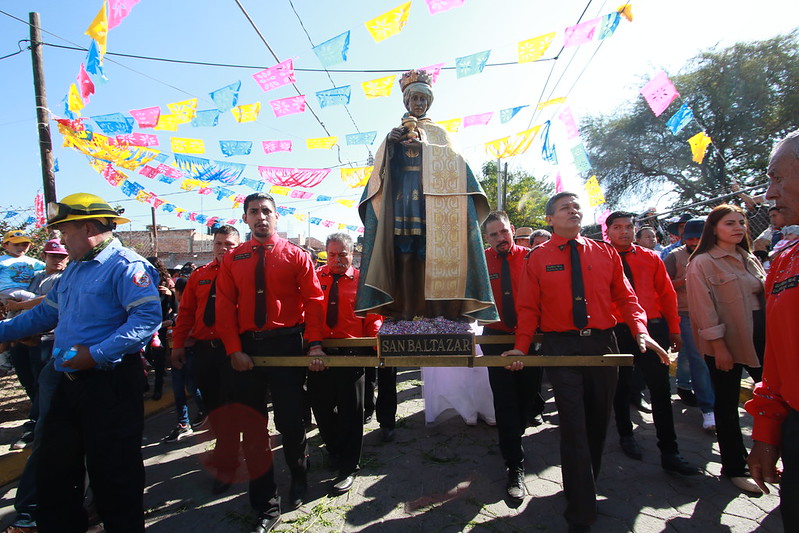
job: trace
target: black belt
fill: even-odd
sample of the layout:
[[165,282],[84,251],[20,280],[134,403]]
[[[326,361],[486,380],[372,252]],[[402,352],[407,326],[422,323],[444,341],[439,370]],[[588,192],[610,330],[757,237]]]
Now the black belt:
[[198,345],[214,349],[219,348],[224,346],[224,345],[221,339],[213,339],[209,340],[196,340],[194,346],[198,346]]
[[125,354],[122,358],[120,362],[109,368],[92,368],[84,370],[80,370],[71,372],[63,372],[68,381],[73,382],[85,379],[97,374],[106,374],[108,373],[118,366],[124,363],[130,363],[131,361],[140,359],[139,353],[132,354]]
[[304,332],[305,324],[300,324],[292,327],[277,328],[269,330],[255,331],[247,331],[242,334],[242,337],[257,341],[259,341],[278,336],[290,335]]
[[606,335],[613,331],[612,329],[585,328],[581,330],[574,330],[559,332],[544,332],[543,331],[544,335],[567,336],[571,336],[588,337],[593,336]]

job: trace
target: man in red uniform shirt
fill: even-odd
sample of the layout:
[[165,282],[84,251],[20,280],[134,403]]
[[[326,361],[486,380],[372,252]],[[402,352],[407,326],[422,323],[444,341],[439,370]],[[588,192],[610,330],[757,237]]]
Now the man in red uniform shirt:
[[[645,314],[624,275],[620,257],[610,245],[584,238],[580,234],[582,215],[577,194],[563,191],[550,198],[546,206],[546,219],[553,229],[552,238],[531,251],[523,268],[519,294],[516,304],[518,319],[515,348],[502,354],[510,357],[527,354],[536,329],[543,331],[541,353],[549,355],[600,355],[619,352],[613,330],[617,323],[614,312],[618,311],[634,333],[639,352],[650,348],[663,357],[666,352],[647,334]],[[560,443],[564,490],[567,500],[565,515],[571,533],[589,531],[597,516],[595,480],[599,473],[605,438],[617,380],[617,369],[613,367],[564,367],[548,367],[547,374],[553,387],[559,417]],[[523,363],[517,360],[505,367],[514,370],[523,369]]]
[[[234,431],[243,433],[243,449],[250,477],[250,503],[259,514],[254,533],[264,533],[274,528],[280,520],[280,502],[275,481],[267,424],[267,389],[271,394],[276,428],[281,434],[284,453],[292,478],[289,494],[290,507],[300,506],[307,491],[307,446],[303,416],[303,388],[306,368],[276,367],[255,367],[251,357],[303,355],[303,330],[310,346],[309,355],[325,355],[321,348],[323,295],[308,253],[276,234],[278,215],[273,197],[263,193],[254,193],[245,198],[243,221],[250,227],[252,238],[225,255],[217,279],[217,328],[229,356],[232,369],[229,386],[229,401],[238,408],[239,416],[233,417]],[[236,449],[218,451],[225,457],[235,456]]]
[[[635,214],[616,210],[606,218],[608,239],[621,257],[625,274],[646,314],[648,333],[662,346],[670,345],[678,351],[681,344],[676,294],[662,260],[653,251],[633,244],[635,232]],[[622,320],[621,312],[614,312],[618,323],[614,329],[621,353],[634,353],[636,366],[641,372],[651,395],[652,412],[661,454],[661,465],[667,471],[687,475],[698,475],[698,469],[684,460],[679,454],[672,412],[669,375],[669,357],[660,357],[652,350],[637,354],[637,344],[629,328]],[[630,399],[632,392],[633,367],[620,367],[614,402],[616,425],[622,449],[629,457],[640,460],[643,454],[633,435],[633,429],[630,417]]]
[[[796,312],[799,307],[799,240],[779,252],[772,262],[766,282],[766,345],[762,381],[756,386],[753,399],[746,403],[746,410],[755,417],[752,435],[754,442],[748,461],[751,476],[765,493],[769,492],[764,482],[780,483],[781,510],[785,531],[799,531],[799,339],[794,328]],[[766,195],[767,200],[773,201],[783,216],[786,225],[799,225],[799,130],[791,133],[778,144],[772,153],[767,173],[770,183]],[[781,456],[784,469],[781,476],[775,464]]]
[[[358,469],[362,445],[364,417],[364,367],[348,367],[326,368],[320,360],[314,360],[309,367],[308,386],[315,418],[330,458],[331,465],[339,471],[332,488],[332,494],[343,494],[349,491],[353,485],[355,473]],[[325,295],[324,316],[324,338],[335,339],[376,336],[382,320],[379,315],[369,314],[364,318],[355,317],[354,306],[360,271],[352,267],[353,240],[346,233],[335,233],[328,236],[326,242],[327,264],[317,269],[317,275]],[[363,355],[366,348],[326,348],[326,353],[332,355]]]
[[[524,454],[522,438],[529,419],[540,415],[545,404],[540,393],[542,367],[533,367],[514,372],[498,367],[489,367],[488,372],[493,398],[500,449],[507,471],[506,495],[513,500],[520,500],[525,496],[524,477]],[[515,297],[518,293],[523,262],[529,250],[514,243],[514,230],[505,211],[492,211],[483,223],[485,241],[490,245],[485,251],[490,283],[501,321],[483,327],[483,335],[513,335],[516,329],[517,319],[515,307]],[[484,344],[480,346],[485,355],[496,355],[513,348],[513,344]]]
[[[230,363],[220,337],[216,330],[216,282],[221,263],[226,253],[240,245],[240,234],[234,226],[224,225],[214,231],[213,248],[214,260],[194,271],[188,280],[179,305],[179,311],[173,331],[172,366],[179,369],[189,360],[194,381],[201,392],[204,404],[209,415],[209,422],[220,445],[214,450],[225,449],[225,439],[234,439],[230,432],[224,432],[224,415],[217,410],[224,403],[223,377],[229,374]],[[229,480],[216,478],[211,492],[218,495],[230,487]],[[215,453],[211,465],[224,464],[234,458],[218,458]]]

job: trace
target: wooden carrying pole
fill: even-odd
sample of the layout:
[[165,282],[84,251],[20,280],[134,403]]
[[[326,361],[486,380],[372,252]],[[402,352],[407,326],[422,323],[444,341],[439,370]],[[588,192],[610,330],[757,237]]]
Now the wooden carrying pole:
[[[533,367],[568,366],[633,366],[633,354],[607,354],[598,356],[564,356],[528,355],[509,358],[495,355],[487,356],[454,355],[406,356],[401,355],[381,357],[374,355],[328,355],[320,357],[296,356],[253,357],[254,366],[283,367],[307,367],[311,359],[320,359],[327,367],[496,367],[505,367],[513,361],[522,361],[525,366]],[[323,348],[341,347],[358,348],[368,347],[375,348],[377,343],[374,337],[346,339],[329,339],[323,341]],[[490,336],[475,336],[475,342],[479,344],[511,344],[514,336],[492,335]]]

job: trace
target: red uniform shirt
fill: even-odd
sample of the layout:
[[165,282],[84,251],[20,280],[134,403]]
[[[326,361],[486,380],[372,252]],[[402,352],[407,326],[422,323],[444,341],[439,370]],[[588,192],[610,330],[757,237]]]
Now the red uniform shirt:
[[[503,316],[502,299],[501,276],[502,261],[499,253],[492,248],[487,248],[485,253],[490,283],[497,309],[501,317]],[[514,296],[514,303],[518,303],[516,299],[519,289],[520,280],[525,258],[530,249],[528,248],[513,244],[509,250],[507,257],[510,266],[512,293]],[[515,329],[508,326],[501,321],[487,325],[492,329],[513,333]]]
[[211,340],[219,338],[214,326],[208,327],[204,321],[204,315],[213,282],[217,277],[219,270],[219,263],[215,258],[213,261],[195,270],[188,279],[179,306],[179,310],[173,332],[173,348],[185,348],[186,338],[191,337],[200,340]]
[[[516,304],[519,323],[517,327],[515,348],[527,353],[536,329],[540,328],[544,332],[556,332],[577,331],[573,318],[571,287],[571,259],[568,239],[554,233],[551,239],[530,251],[523,269],[520,287]],[[588,318],[587,328],[611,329],[618,323],[613,314],[615,304],[634,334],[646,333],[646,316],[624,275],[620,257],[610,245],[577,236]]]
[[766,303],[766,343],[762,382],[757,384],[754,390],[753,399],[746,403],[745,408],[754,418],[752,439],[776,446],[781,446],[781,425],[791,409],[799,411],[799,356],[799,338],[794,331],[796,312],[799,307],[799,244],[795,244],[783,251],[772,261],[765,285]]
[[[216,307],[217,329],[229,355],[242,349],[239,335],[247,331],[269,330],[296,326],[305,322],[305,337],[309,342],[322,341],[322,306],[323,294],[313,268],[309,253],[275,234],[263,244],[253,240],[247,241],[224,256],[217,280],[217,303]],[[255,324],[255,299],[256,291],[255,278],[257,251],[258,246],[264,246],[266,309],[266,325],[259,329]]]
[[382,322],[382,316],[375,314],[367,314],[365,318],[355,317],[355,299],[360,274],[358,269],[351,267],[338,279],[338,318],[334,328],[330,328],[326,323],[327,311],[331,287],[333,283],[333,276],[327,264],[317,269],[317,276],[324,294],[323,323],[323,338],[336,338],[375,337]]
[[[676,294],[663,262],[655,252],[636,245],[632,245],[625,257],[630,267],[633,277],[632,284],[640,305],[644,310],[648,320],[661,318],[665,319],[670,333],[679,334],[680,321]],[[614,315],[618,321],[623,321],[622,315],[619,311],[614,309]]]

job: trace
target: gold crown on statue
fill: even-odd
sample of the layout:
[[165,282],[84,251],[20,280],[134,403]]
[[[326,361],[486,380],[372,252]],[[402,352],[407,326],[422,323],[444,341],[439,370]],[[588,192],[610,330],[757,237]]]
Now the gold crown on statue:
[[419,70],[413,69],[403,74],[399,82],[402,91],[404,91],[408,85],[418,82],[428,84],[426,85],[432,86],[432,80],[429,74],[424,70]]

